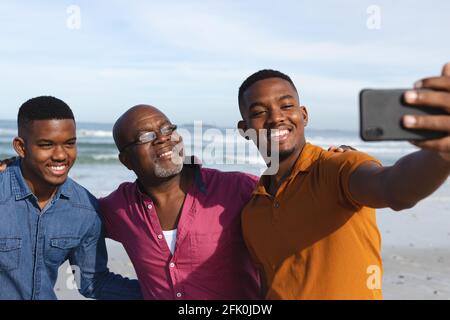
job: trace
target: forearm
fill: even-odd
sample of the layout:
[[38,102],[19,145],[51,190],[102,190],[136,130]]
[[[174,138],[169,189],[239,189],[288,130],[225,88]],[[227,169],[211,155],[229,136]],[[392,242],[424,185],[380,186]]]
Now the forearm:
[[102,300],[139,300],[143,299],[139,284],[137,280],[131,280],[110,272],[103,273],[98,273],[91,277],[82,276],[80,293],[84,296],[90,298]]
[[442,158],[438,153],[433,151],[422,150],[408,155],[402,158],[394,165],[385,171],[382,178],[385,192],[384,192],[387,205],[395,210],[400,210],[412,207],[419,201],[433,193],[437,188],[445,182],[450,172],[450,163]]

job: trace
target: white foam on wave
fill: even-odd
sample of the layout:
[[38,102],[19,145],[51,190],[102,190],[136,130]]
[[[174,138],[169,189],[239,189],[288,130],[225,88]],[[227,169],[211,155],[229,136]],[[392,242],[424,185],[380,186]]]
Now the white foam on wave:
[[118,160],[118,158],[117,154],[102,154],[98,155],[93,155],[92,158],[97,161],[112,160]]
[[97,130],[92,130],[82,129],[77,131],[77,136],[80,137],[88,137],[107,138],[112,138],[112,133],[111,131]]
[[15,129],[1,129],[0,127],[0,136],[2,136],[13,137],[17,135],[17,130]]

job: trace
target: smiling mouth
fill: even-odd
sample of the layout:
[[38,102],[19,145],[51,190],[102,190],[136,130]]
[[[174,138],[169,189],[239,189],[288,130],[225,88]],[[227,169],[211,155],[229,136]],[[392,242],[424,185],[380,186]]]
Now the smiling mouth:
[[274,141],[280,142],[285,140],[288,138],[290,131],[289,129],[273,129],[275,130],[270,130],[270,138],[273,142]]
[[57,165],[51,165],[47,166],[52,174],[56,176],[60,176],[65,175],[68,170],[68,165],[66,164],[61,164]]
[[172,156],[173,152],[172,151],[169,151],[165,152],[157,156],[158,159],[170,159]]
[[176,157],[174,158],[181,156],[182,150],[183,150],[182,145],[176,144],[177,145],[173,146],[171,150],[167,150],[167,148],[163,148],[166,149],[163,153],[157,153],[156,158],[159,160],[168,160],[173,158],[171,157]]

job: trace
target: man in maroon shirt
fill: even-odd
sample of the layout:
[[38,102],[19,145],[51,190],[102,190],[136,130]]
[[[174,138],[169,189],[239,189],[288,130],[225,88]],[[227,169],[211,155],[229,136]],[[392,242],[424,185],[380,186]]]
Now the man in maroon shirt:
[[260,299],[259,279],[243,241],[240,222],[241,210],[250,198],[258,178],[247,174],[236,172],[225,172],[204,168],[196,164],[183,164],[184,154],[182,138],[176,133],[176,128],[162,112],[151,106],[140,105],[129,109],[116,123],[113,130],[114,140],[120,152],[120,161],[137,175],[135,183],[124,183],[108,196],[100,200],[107,236],[122,243],[135,268],[145,299]]

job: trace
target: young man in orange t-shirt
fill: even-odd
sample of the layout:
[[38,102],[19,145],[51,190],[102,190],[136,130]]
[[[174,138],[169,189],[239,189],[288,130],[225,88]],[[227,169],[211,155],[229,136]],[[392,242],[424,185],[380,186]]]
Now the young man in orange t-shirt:
[[[239,91],[239,105],[243,119],[237,126],[256,143],[259,149],[275,150],[279,157],[278,171],[273,175],[263,176],[242,214],[242,227],[246,243],[265,280],[265,296],[269,299],[381,299],[382,264],[380,251],[381,241],[375,218],[375,208],[389,207],[397,211],[411,207],[437,189],[447,178],[450,172],[450,135],[440,139],[413,143],[423,149],[403,157],[392,167],[383,167],[375,158],[360,152],[332,153],[305,142],[304,128],[309,120],[306,108],[300,104],[298,93],[291,79],[280,71],[262,70],[252,75],[244,81]],[[428,78],[416,83],[416,88],[436,89],[431,91],[412,90],[404,95],[408,104],[443,108],[450,113],[450,64],[446,64],[441,77]],[[405,116],[403,122],[406,127],[450,132],[450,116]]]

